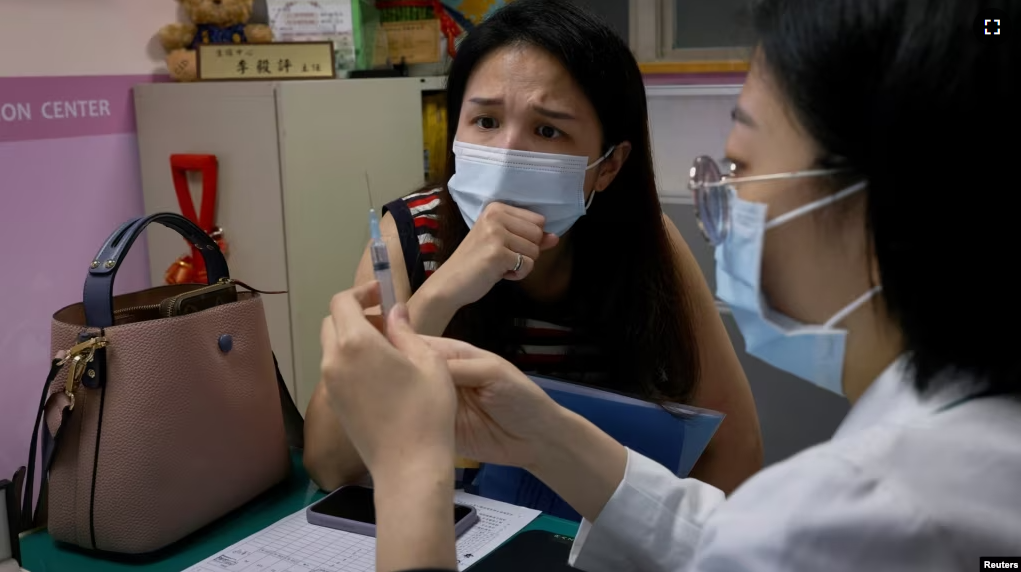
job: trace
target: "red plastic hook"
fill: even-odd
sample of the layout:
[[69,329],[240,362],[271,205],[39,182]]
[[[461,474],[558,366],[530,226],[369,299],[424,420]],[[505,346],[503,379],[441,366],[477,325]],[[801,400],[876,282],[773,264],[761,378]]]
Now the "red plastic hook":
[[[175,189],[182,215],[196,224],[215,239],[224,251],[227,244],[223,241],[222,232],[215,224],[215,219],[218,184],[218,161],[216,155],[198,154],[175,154],[170,156],[171,171]],[[172,284],[194,282],[203,282],[205,278],[204,260],[194,245],[188,244],[192,255],[179,258],[167,271],[166,281]],[[202,188],[200,210],[196,213],[187,176],[188,171],[199,171],[202,175]]]

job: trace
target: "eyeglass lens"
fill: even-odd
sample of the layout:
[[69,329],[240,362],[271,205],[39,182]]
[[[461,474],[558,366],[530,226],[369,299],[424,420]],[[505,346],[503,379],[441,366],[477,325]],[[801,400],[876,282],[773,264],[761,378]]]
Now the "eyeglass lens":
[[728,201],[727,187],[722,181],[722,176],[720,164],[712,158],[707,156],[699,156],[694,162],[689,174],[689,188],[693,195],[697,219],[700,229],[708,242],[715,246],[724,240],[727,231]]

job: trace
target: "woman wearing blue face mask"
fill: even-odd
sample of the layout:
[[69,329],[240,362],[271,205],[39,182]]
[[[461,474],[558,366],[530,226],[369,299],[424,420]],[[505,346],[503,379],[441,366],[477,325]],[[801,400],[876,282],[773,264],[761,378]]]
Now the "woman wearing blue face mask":
[[[585,518],[571,554],[572,565],[587,571],[872,571],[989,569],[980,557],[1021,556],[1021,363],[1012,326],[1021,319],[1021,310],[1009,301],[1009,267],[1018,249],[1015,214],[1008,204],[1017,185],[1009,168],[1017,151],[1000,137],[1017,131],[1019,40],[980,36],[983,20],[1021,21],[1021,4],[994,0],[762,0],[755,8],[760,42],[734,116],[725,165],[700,157],[690,175],[701,224],[716,253],[719,295],[731,305],[750,353],[849,399],[854,405],[832,440],[758,473],[729,497],[697,479],[680,479],[559,407],[503,359],[458,341],[413,336],[403,309],[390,319],[387,341],[360,313],[378,297],[372,285],[339,295],[324,333],[324,384],[377,482],[379,557],[387,568],[453,567],[449,517],[450,496],[441,469],[457,451],[477,458],[526,467],[570,502]],[[412,386],[407,405],[381,419],[356,411],[350,403],[375,403],[380,385],[393,390]],[[397,485],[411,481],[408,464],[419,474],[437,475],[426,490],[403,490]],[[393,444],[411,433],[420,452],[395,461]],[[427,505],[409,515],[406,508],[423,497],[443,505]],[[385,362],[385,366],[354,355],[352,347]]]
[[[447,181],[389,204],[381,227],[389,245],[396,297],[408,306],[413,326],[421,334],[459,338],[500,355],[524,371],[617,391],[649,400],[679,402],[722,411],[728,415],[691,473],[728,492],[761,466],[761,443],[751,393],[698,265],[674,225],[662,215],[654,182],[645,94],[640,71],[626,44],[601,22],[580,7],[558,0],[519,0],[494,14],[463,41],[451,68],[447,86],[451,172]],[[365,475],[364,466],[318,388],[307,413],[305,463],[317,483],[327,490]],[[480,494],[580,520],[580,516],[548,488],[522,470],[484,466],[477,482]],[[360,284],[373,280],[370,256],[366,253],[355,281]]]

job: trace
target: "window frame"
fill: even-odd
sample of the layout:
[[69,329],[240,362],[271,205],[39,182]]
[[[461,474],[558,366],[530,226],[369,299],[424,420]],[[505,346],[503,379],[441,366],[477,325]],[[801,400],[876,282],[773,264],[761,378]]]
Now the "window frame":
[[675,2],[679,0],[629,0],[629,45],[639,62],[669,61],[674,62],[719,62],[731,67],[735,61],[749,61],[752,47],[698,48],[674,48]]

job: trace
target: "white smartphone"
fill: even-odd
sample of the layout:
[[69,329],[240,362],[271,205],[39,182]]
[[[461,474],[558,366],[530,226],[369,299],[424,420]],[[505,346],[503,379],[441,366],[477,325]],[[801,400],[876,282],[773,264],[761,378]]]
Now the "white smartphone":
[[[372,537],[376,536],[376,527],[373,488],[361,486],[342,486],[306,509],[306,518],[310,524],[327,527]],[[452,508],[456,537],[460,536],[480,520],[474,507],[455,503]]]

